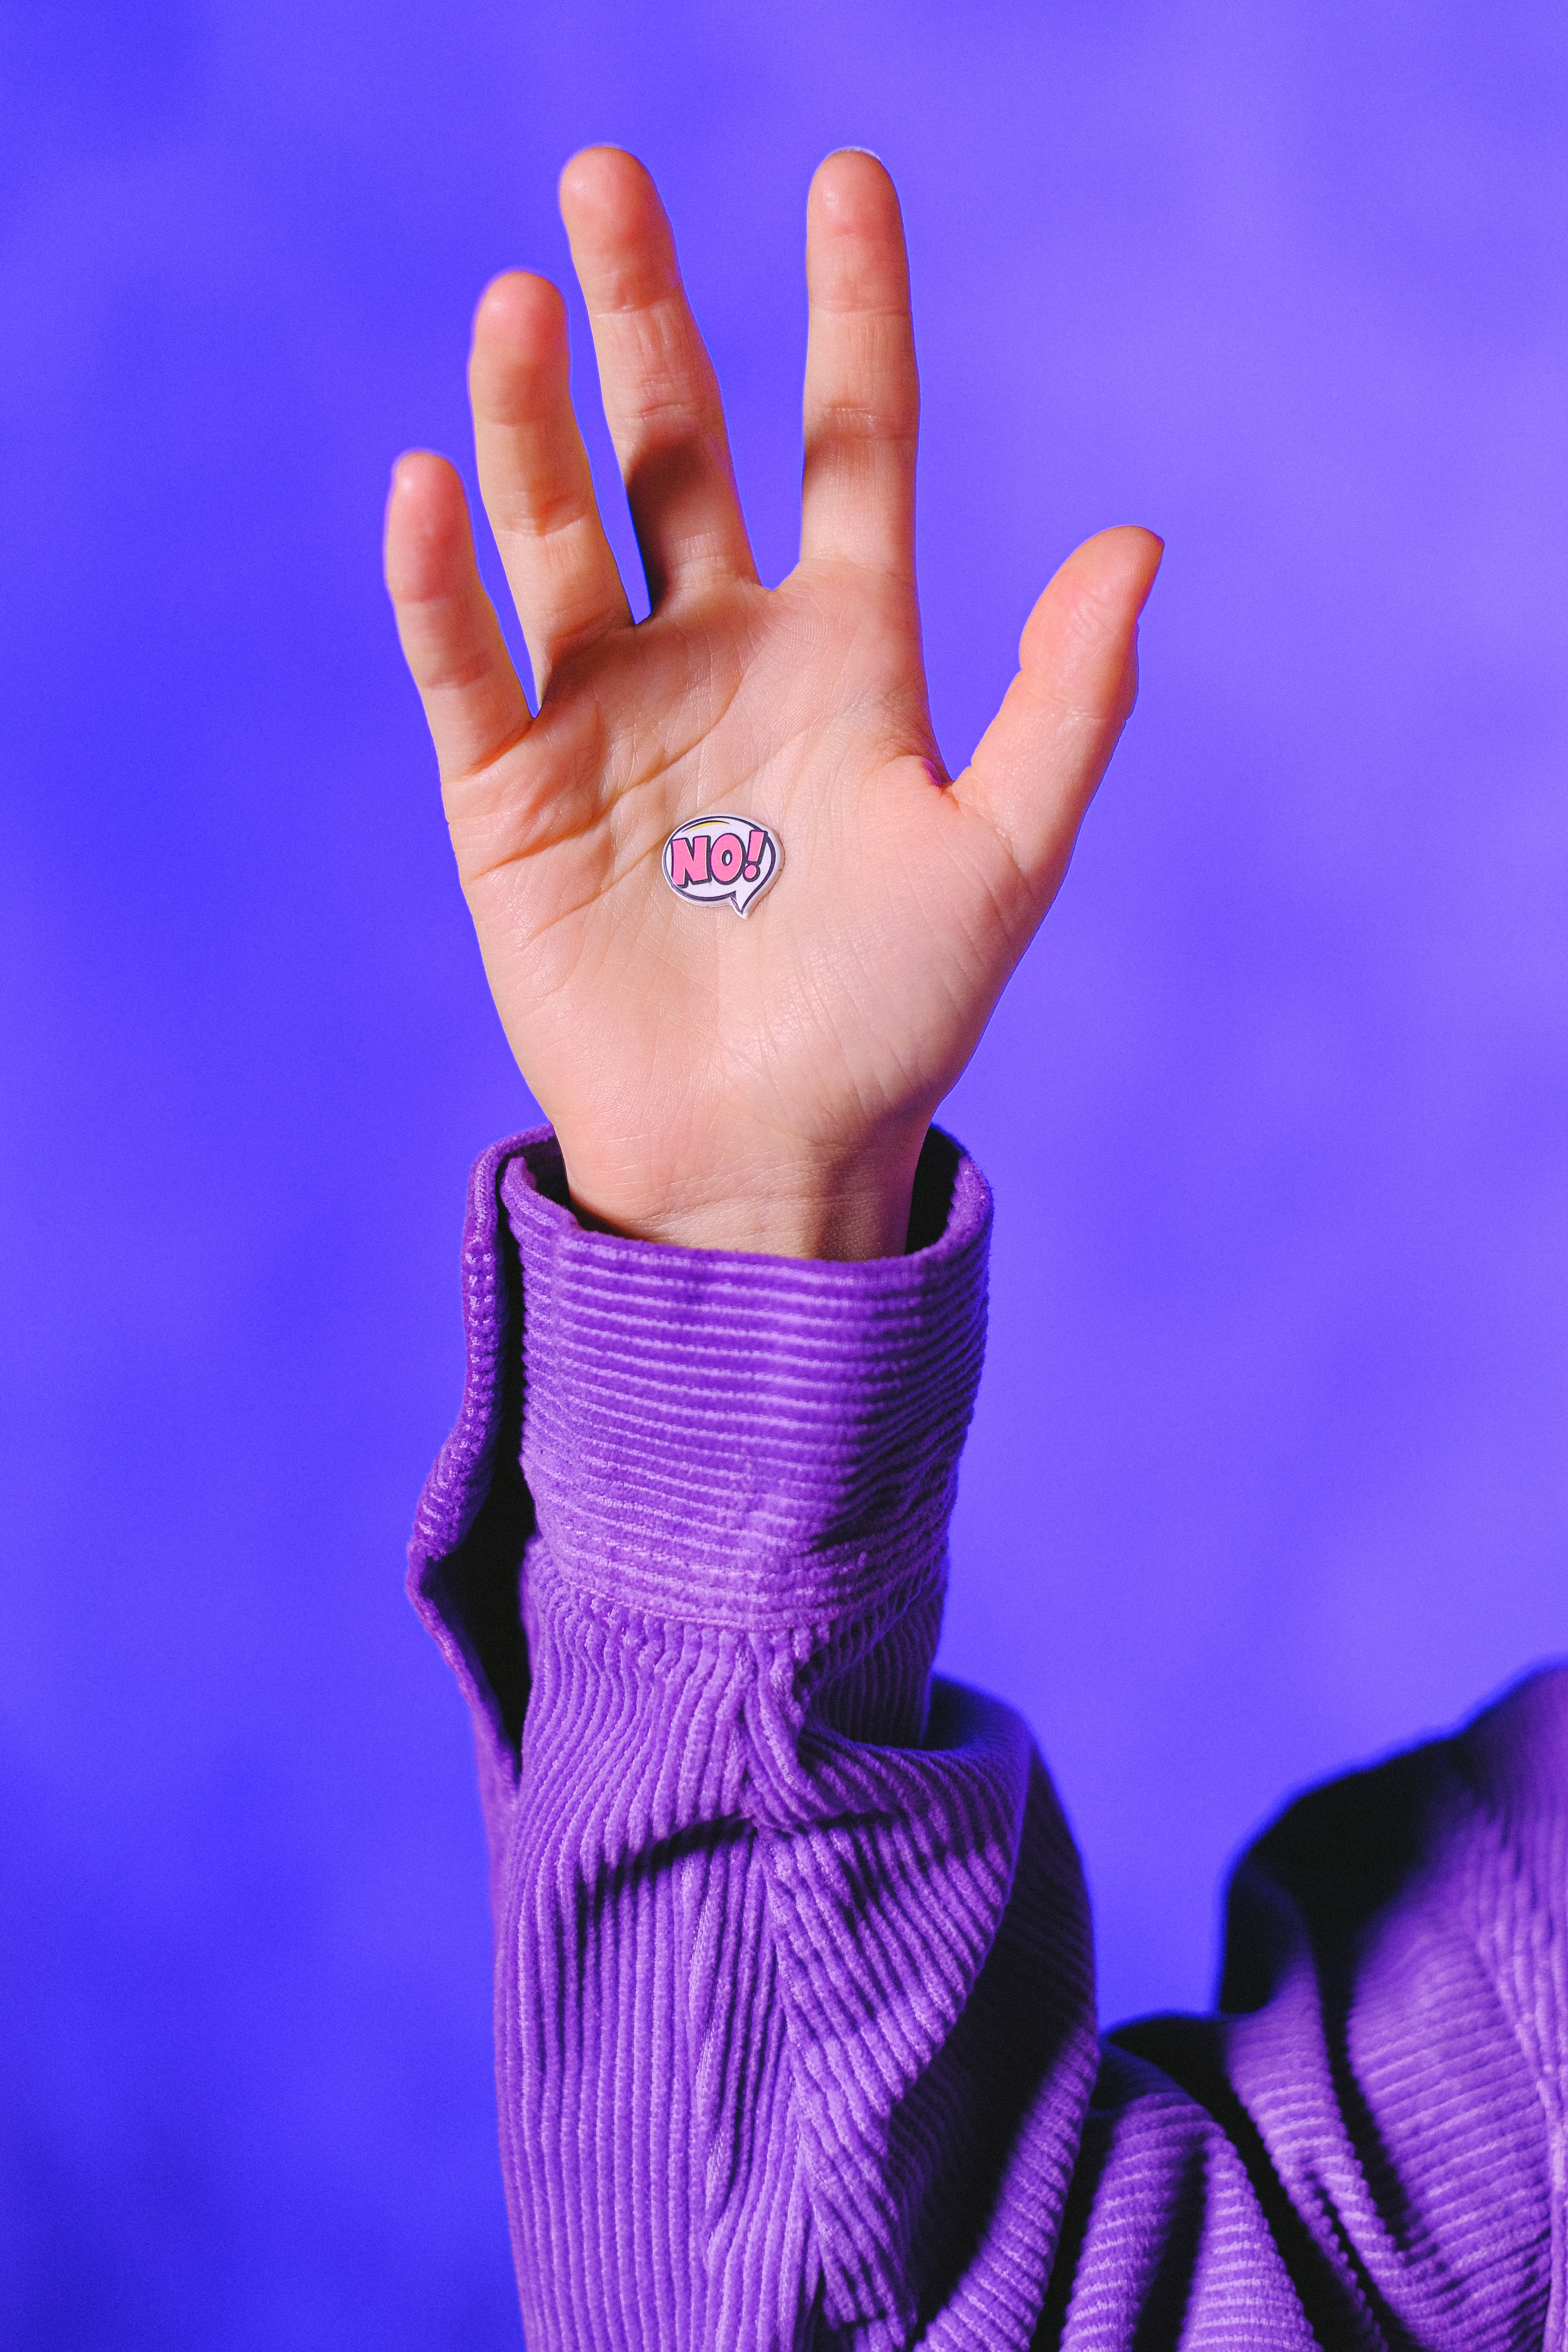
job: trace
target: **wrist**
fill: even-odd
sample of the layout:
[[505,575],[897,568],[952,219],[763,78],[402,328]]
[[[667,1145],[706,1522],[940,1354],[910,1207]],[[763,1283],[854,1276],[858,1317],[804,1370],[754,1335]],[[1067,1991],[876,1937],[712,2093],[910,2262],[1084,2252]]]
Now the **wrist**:
[[573,1211],[585,1228],[688,1249],[766,1255],[790,1259],[852,1262],[902,1255],[908,1244],[914,1180],[927,1123],[922,1118],[913,1133],[858,1152],[832,1152],[728,1164],[715,1169],[668,1169],[656,1171],[574,1151],[570,1139],[561,1137]]

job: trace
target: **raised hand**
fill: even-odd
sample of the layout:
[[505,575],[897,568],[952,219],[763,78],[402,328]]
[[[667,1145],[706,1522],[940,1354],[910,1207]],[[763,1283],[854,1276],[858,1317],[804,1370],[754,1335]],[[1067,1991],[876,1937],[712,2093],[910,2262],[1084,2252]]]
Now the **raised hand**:
[[[1051,581],[1024,628],[1019,671],[968,767],[950,782],[930,730],[914,586],[913,507],[918,389],[897,195],[879,163],[856,150],[827,158],[807,201],[808,339],[801,561],[776,590],[760,585],[736,496],[717,383],[680,285],[669,228],[649,177],[628,154],[595,148],[566,166],[560,194],[652,603],[636,626],[598,514],[571,402],[563,303],[546,280],[515,272],[491,284],[478,310],[469,374],[480,484],[535,673],[533,717],[478,577],[462,488],[444,459],[416,452],[399,462],[387,510],[386,572],[404,646],[435,740],[457,861],[500,1018],[526,1081],[558,1132],[578,1213],[616,1231],[692,1245],[847,1259],[902,1250],[916,1159],[932,1112],[969,1060],[997,997],[1060,885],[1081,817],[1133,703],[1137,617],[1159,564],[1160,542],[1135,528],[1106,531],[1079,548]],[[660,849],[676,824],[715,810],[771,825],[785,845],[781,878],[748,918],[679,902],[661,877]]]

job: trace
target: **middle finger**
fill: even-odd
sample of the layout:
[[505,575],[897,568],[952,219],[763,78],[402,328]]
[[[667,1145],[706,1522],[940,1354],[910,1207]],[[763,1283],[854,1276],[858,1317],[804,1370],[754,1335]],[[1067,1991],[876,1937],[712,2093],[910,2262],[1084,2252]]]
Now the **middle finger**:
[[668,593],[712,580],[757,578],[739,504],[716,377],[681,285],[670,227],[650,177],[637,160],[619,150],[598,147],[574,157],[562,175],[560,204],[591,320],[599,363],[606,418],[625,479],[652,604],[657,605]]

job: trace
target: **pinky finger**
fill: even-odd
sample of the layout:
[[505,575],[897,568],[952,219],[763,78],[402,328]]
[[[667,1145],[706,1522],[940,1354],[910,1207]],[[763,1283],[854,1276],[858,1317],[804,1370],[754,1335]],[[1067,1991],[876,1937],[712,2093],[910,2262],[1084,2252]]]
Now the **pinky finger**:
[[385,577],[405,660],[422,699],[444,786],[459,785],[485,771],[520,741],[531,723],[528,703],[503,640],[497,616],[479,576],[466,499],[459,478],[446,459],[417,450],[397,461],[387,504],[384,541]]

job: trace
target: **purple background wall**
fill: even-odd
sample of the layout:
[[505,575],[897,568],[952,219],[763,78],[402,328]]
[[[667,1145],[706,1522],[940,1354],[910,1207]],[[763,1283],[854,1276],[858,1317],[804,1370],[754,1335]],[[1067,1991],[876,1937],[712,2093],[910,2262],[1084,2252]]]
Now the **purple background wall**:
[[616,4],[10,0],[0,16],[4,760],[5,1623],[0,1782],[5,1834],[0,2337],[12,2347],[473,2347],[518,2342],[492,2138],[487,1942],[478,1824],[458,1703],[400,1599],[401,1552],[418,1479],[455,1407],[460,1362],[454,1246],[468,1160],[531,1114],[492,1016],[447,859],[429,756],[377,582],[378,515],[390,457],[416,439],[466,454],[460,372],[471,299],[501,264],[564,268],[553,173],[589,138],[634,145],[661,177],[722,377],[763,572],[793,558],[805,181],[830,145],[873,144],[900,181],[912,244],[926,396],[923,578],[936,715],[960,760],[998,697],[1031,596],[1078,537],[1109,520],[1147,520],[1171,545],[1146,627],[1144,699],[1064,896],[949,1111],[998,1186],[994,1339],[960,1510],[946,1660],[1027,1708],[1068,1797],[1099,1903],[1107,2012],[1205,1998],[1226,1859],[1292,1785],[1451,1718],[1568,1637],[1564,520],[1564,26],[1546,5],[1016,5]]

